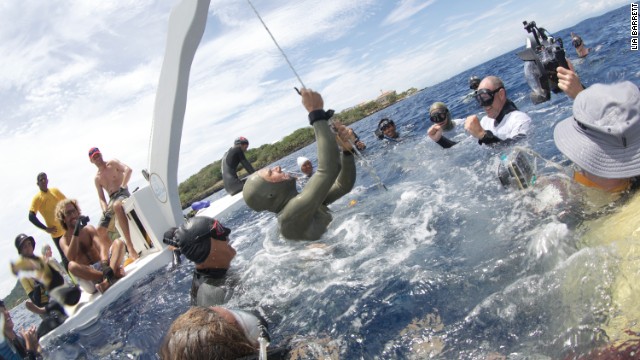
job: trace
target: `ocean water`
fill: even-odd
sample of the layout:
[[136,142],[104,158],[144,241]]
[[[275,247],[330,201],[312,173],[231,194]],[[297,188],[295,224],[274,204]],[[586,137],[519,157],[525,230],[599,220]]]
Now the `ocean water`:
[[[577,219],[568,220],[541,208],[563,206],[537,189],[525,192],[502,188],[495,173],[502,151],[480,146],[468,136],[452,149],[444,150],[426,137],[428,106],[435,101],[445,101],[455,118],[481,112],[475,102],[466,100],[469,76],[499,75],[504,81],[510,98],[533,118],[532,130],[525,145],[551,160],[565,162],[553,143],[553,125],[571,115],[571,101],[562,94],[552,96],[552,100],[534,107],[529,101],[522,63],[515,55],[519,48],[422,91],[353,125],[368,147],[359,163],[355,190],[332,205],[334,220],[318,247],[309,247],[309,242],[284,241],[279,235],[274,214],[253,212],[245,206],[221,221],[232,229],[231,242],[238,252],[227,280],[234,289],[228,307],[260,310],[270,324],[273,345],[305,344],[308,359],[334,355],[342,359],[484,359],[490,357],[553,359],[584,353],[604,343],[600,325],[609,303],[605,289],[610,283],[606,249],[581,248],[573,231]],[[192,266],[186,260],[181,267],[159,270],[130,289],[93,323],[55,340],[44,352],[47,359],[153,359],[171,322],[188,308]],[[629,50],[629,5],[553,34],[564,38],[567,52],[584,84],[628,80],[640,85],[640,55]],[[372,132],[381,117],[389,117],[397,123],[403,141],[394,144],[376,140]],[[568,33],[577,32],[592,50],[586,59],[577,59]],[[307,156],[315,163],[315,144],[277,162],[294,172],[296,156]],[[590,274],[580,287],[567,286],[566,277],[581,270]],[[37,321],[20,306],[13,311],[18,326]],[[372,168],[389,190],[382,190],[368,168]]]

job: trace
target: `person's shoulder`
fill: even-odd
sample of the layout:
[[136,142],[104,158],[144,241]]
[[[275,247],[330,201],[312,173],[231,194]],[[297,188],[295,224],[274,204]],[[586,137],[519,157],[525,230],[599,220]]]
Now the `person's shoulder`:
[[518,110],[516,110],[509,114],[512,114],[512,117],[523,121],[529,121],[531,120],[530,116],[526,113],[522,111]]

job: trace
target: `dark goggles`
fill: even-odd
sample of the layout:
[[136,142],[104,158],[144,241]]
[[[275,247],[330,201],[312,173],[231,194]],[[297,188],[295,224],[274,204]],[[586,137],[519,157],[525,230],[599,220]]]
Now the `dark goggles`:
[[581,38],[573,38],[573,41],[572,41],[575,48],[580,47],[583,43]]
[[380,126],[380,130],[383,131],[384,131],[392,126],[394,126],[394,123],[391,121],[385,121],[387,122],[383,122]]
[[498,88],[494,90],[482,89],[477,90],[475,94],[475,98],[479,104],[479,105],[484,107],[489,106],[493,103],[495,95],[500,89],[503,89],[503,87]]
[[448,110],[443,110],[435,112],[434,112],[430,114],[430,118],[431,122],[436,123],[441,123],[447,120],[447,118]]

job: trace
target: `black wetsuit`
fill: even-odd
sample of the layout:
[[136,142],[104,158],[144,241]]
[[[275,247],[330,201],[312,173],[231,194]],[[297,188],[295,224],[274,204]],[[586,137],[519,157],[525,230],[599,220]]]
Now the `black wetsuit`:
[[234,195],[242,191],[244,184],[244,182],[239,179],[237,173],[237,168],[240,163],[246,169],[249,174],[254,173],[255,171],[250,162],[246,158],[240,146],[234,146],[225,153],[222,159],[221,169],[225,189],[230,195]]

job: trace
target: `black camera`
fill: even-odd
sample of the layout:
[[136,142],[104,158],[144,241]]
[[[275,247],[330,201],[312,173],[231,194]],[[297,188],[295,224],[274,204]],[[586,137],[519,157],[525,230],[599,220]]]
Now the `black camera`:
[[533,103],[537,104],[550,100],[550,92],[558,93],[562,90],[558,87],[557,67],[569,68],[566,58],[565,52],[561,38],[554,38],[546,29],[537,27],[535,21],[528,22],[523,20],[524,29],[531,35],[527,40],[525,49],[517,54],[525,63],[524,68],[525,77],[532,91],[530,96]]

